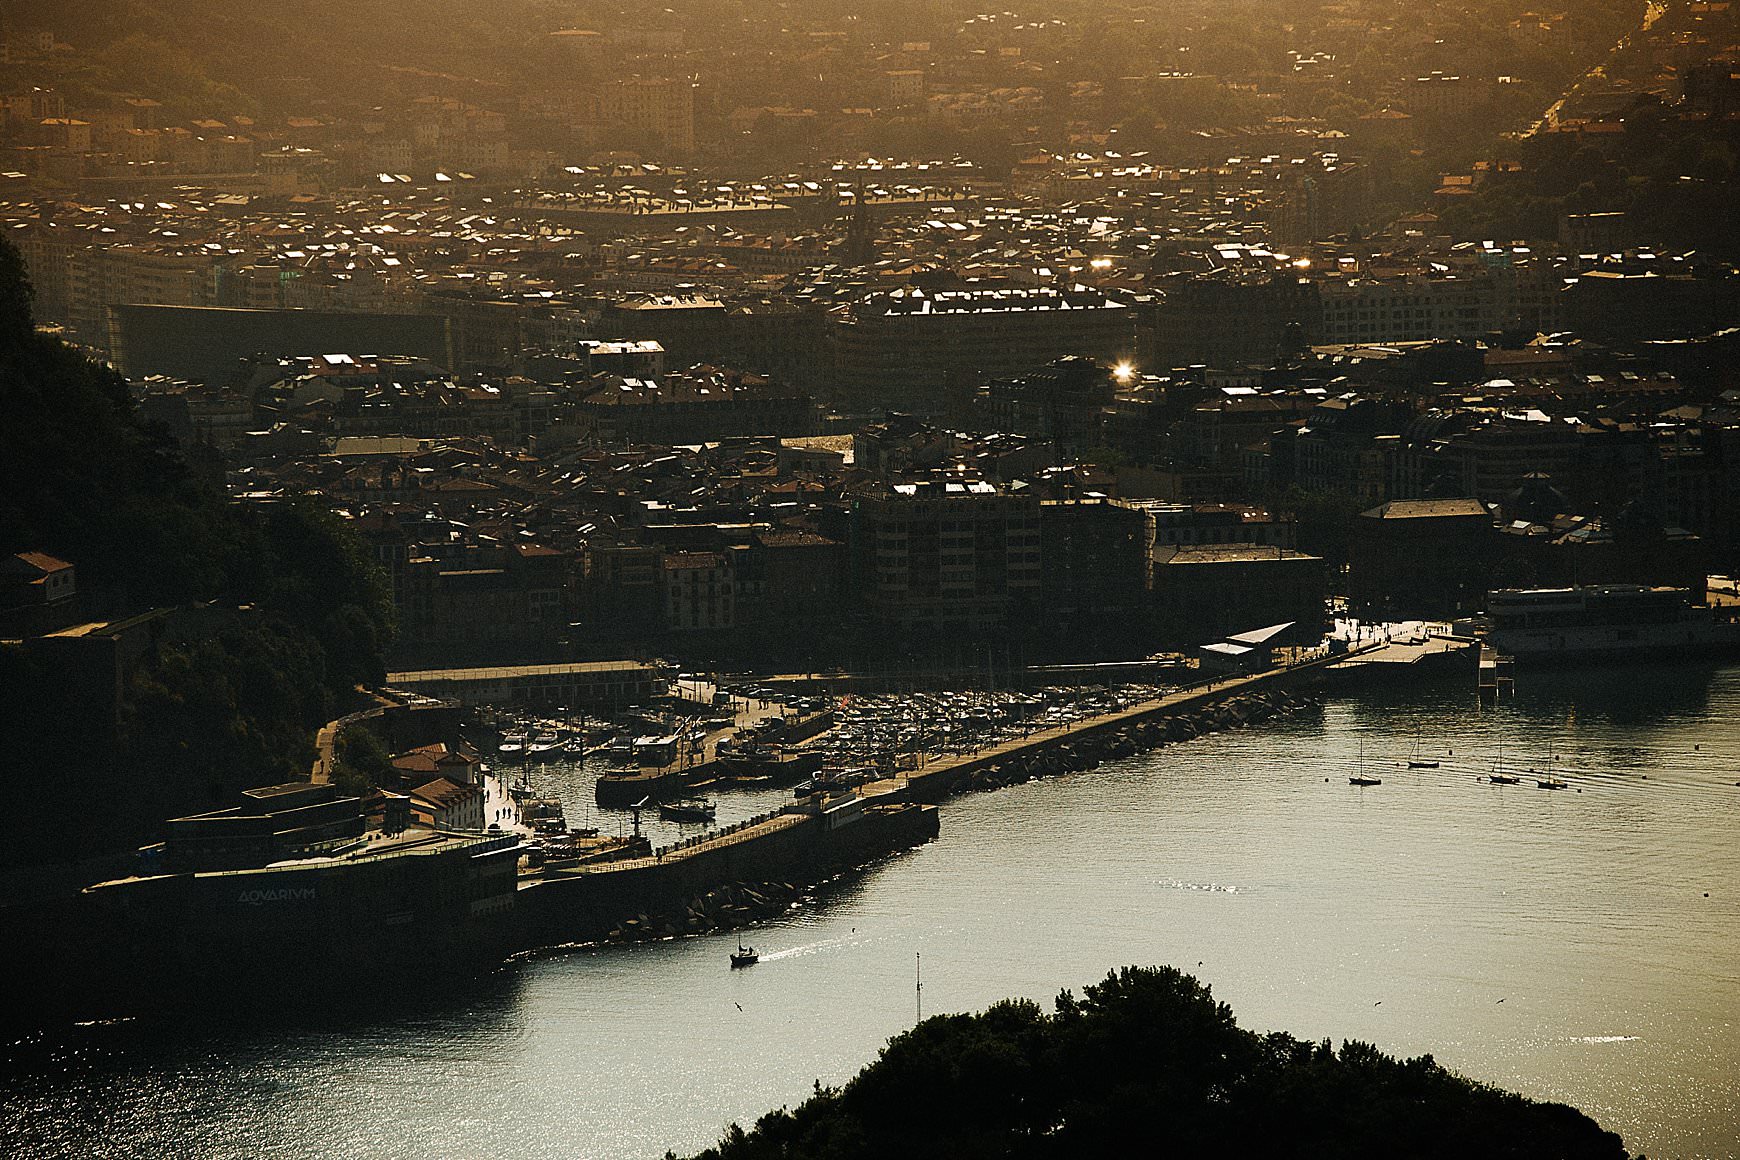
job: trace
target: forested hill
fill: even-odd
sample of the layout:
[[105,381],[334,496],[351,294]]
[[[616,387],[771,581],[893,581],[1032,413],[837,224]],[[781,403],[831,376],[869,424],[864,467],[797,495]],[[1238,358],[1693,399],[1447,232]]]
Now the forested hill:
[[79,805],[53,826],[25,827],[5,848],[0,865],[111,853],[149,839],[167,814],[226,803],[235,790],[306,775],[313,731],[361,684],[383,680],[382,650],[391,626],[390,598],[381,572],[340,519],[310,499],[244,506],[231,503],[215,473],[196,470],[169,439],[141,422],[121,377],[30,326],[27,289],[16,250],[0,238],[0,407],[9,435],[0,463],[0,556],[41,551],[74,564],[81,617],[95,621],[133,616],[153,609],[178,609],[122,674],[120,717],[93,709],[90,676],[53,650],[11,647],[0,650],[0,696],[9,707],[14,749],[36,762],[51,754],[67,776],[59,783]]
[[92,94],[146,92],[182,113],[226,114],[251,103],[256,112],[280,102],[326,97],[360,101],[382,85],[384,68],[395,66],[454,72],[469,78],[501,79],[512,73],[530,41],[562,23],[536,0],[493,0],[485,5],[468,0],[282,0],[269,4],[211,0],[85,0],[72,6],[56,0],[15,0],[12,18],[20,27],[44,27],[89,54],[91,65],[67,87]]
[[1125,968],[1077,996],[1065,991],[1050,1016],[1028,1000],[1002,1001],[980,1014],[933,1017],[891,1041],[878,1059],[841,1089],[822,1089],[794,1110],[769,1113],[748,1133],[736,1127],[703,1160],[821,1160],[1133,1157],[1489,1158],[1626,1160],[1622,1140],[1570,1106],[1537,1102],[1459,1077],[1425,1057],[1401,1062],[1364,1043],[1306,1043],[1280,1032],[1261,1035],[1238,1028],[1228,1006],[1215,1002],[1206,986],[1173,968]]

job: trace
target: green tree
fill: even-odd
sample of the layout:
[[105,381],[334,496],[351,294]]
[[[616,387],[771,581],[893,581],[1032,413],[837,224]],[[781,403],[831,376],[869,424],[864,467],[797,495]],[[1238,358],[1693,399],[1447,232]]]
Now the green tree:
[[[152,608],[177,608],[126,672],[118,722],[34,717],[21,723],[22,742],[72,729],[81,739],[82,779],[95,808],[77,822],[92,836],[146,838],[165,814],[216,803],[236,789],[305,774],[312,756],[311,734],[364,684],[378,684],[384,677],[382,650],[392,631],[390,595],[382,572],[344,522],[309,497],[256,506],[235,505],[210,478],[193,471],[171,440],[141,421],[121,377],[30,326],[30,292],[15,248],[0,238],[0,411],[20,436],[0,459],[0,555],[38,549],[73,562],[89,615],[120,618]],[[11,700],[41,700],[36,686],[57,676],[22,662],[0,667]]]
[[1441,1068],[1428,1056],[1401,1062],[1364,1043],[1306,1043],[1280,1032],[1260,1036],[1238,1027],[1231,1012],[1201,982],[1172,968],[1125,968],[1076,996],[1065,991],[1049,1016],[1027,1000],[1004,1001],[979,1014],[936,1016],[890,1041],[877,1060],[841,1089],[821,1088],[798,1108],[767,1113],[747,1133],[734,1124],[706,1159],[727,1160],[1001,1157],[1047,1160],[1082,1156],[1189,1155],[1348,1158],[1502,1156],[1624,1160],[1622,1142],[1571,1107],[1538,1103],[1467,1080]]

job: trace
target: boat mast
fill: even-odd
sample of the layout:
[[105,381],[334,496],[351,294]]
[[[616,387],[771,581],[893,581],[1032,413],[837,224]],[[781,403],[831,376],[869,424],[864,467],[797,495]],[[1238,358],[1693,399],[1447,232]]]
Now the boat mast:
[[922,962],[921,953],[915,951],[915,1003],[916,1023],[922,1023]]

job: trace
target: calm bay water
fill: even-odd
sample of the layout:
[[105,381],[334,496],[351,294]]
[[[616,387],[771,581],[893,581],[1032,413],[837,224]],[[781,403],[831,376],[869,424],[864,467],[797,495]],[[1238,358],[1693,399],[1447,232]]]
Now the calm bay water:
[[[924,1013],[975,1009],[1010,994],[1048,1001],[1123,964],[1172,963],[1205,979],[1247,1027],[1370,1041],[1396,1054],[1430,1053],[1462,1073],[1537,1097],[1574,1103],[1653,1157],[1740,1156],[1740,667],[1524,674],[1517,699],[1482,711],[1464,683],[1342,698],[1279,722],[1160,750],[1077,775],[959,799],[944,806],[942,839],[824,891],[786,919],[751,932],[764,957],[749,971],[726,969],[734,935],[578,951],[521,962],[467,989],[427,985],[415,978],[346,979],[339,988],[363,1007],[329,1019],[228,1026],[128,1024],[11,1046],[0,1080],[0,1152],[36,1156],[652,1157],[704,1147],[726,1126],[850,1076],[915,1017],[915,955],[922,954]],[[1483,783],[1501,748],[1514,773],[1554,766],[1573,788],[1560,792]],[[770,796],[722,796],[721,821],[766,809]],[[1440,769],[1401,769],[1417,735]],[[1362,755],[1381,787],[1349,787]],[[583,776],[553,770],[544,775],[577,794]]]

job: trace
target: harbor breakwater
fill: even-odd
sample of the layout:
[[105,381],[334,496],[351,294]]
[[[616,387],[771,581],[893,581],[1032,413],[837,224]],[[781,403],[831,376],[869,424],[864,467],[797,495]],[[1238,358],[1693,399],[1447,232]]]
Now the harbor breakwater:
[[896,800],[938,803],[957,792],[984,789],[1095,767],[1104,762],[1227,729],[1244,727],[1315,703],[1309,696],[1290,690],[1277,679],[1267,688],[1258,684],[1259,678],[1248,678],[1231,686],[1178,693],[1105,716],[1037,732],[971,753],[944,758],[865,788],[867,793]]
[[641,930],[680,932],[694,903],[730,883],[784,883],[796,887],[818,883],[843,871],[938,837],[939,819],[935,806],[890,800],[877,802],[855,797],[829,805],[818,803],[808,812],[771,814],[646,857],[566,871],[521,886],[517,900],[523,942],[533,947],[604,939],[633,920]]
[[735,885],[752,884],[763,897],[778,897],[777,887],[792,888],[939,836],[938,804],[953,795],[1093,768],[1105,762],[1223,730],[1245,727],[1316,703],[1313,699],[1286,687],[1296,678],[1322,675],[1324,666],[1299,666],[1183,690],[1125,710],[1012,739],[977,752],[938,759],[901,777],[873,782],[844,797],[815,801],[805,813],[778,812],[698,837],[651,857],[564,872],[522,889],[520,904],[533,937],[540,943],[667,937],[718,928],[721,914],[745,922],[771,916],[767,913],[733,914],[709,908],[706,900]]
[[[1036,779],[1090,770],[1106,761],[1128,757],[1171,743],[1188,741],[1215,732],[1254,724],[1284,713],[1315,705],[1317,701],[1279,689],[1234,697],[1160,718],[1148,717],[1122,723],[1086,723],[1060,739],[1040,738],[1015,752],[997,755],[995,760],[972,759],[910,779],[924,793],[942,795],[995,789]],[[753,878],[727,881],[680,901],[669,888],[647,904],[652,908],[621,919],[605,936],[611,941],[636,941],[734,929],[780,916],[797,900],[801,889],[791,882]],[[872,786],[867,800],[884,802],[904,796],[899,789],[880,793]],[[759,819],[738,825],[744,831],[765,820]],[[937,837],[934,825],[921,840]],[[694,875],[689,876],[689,886],[698,885]],[[874,857],[873,848],[860,852]]]
[[1406,663],[1372,663],[1386,653],[1387,645],[1373,642],[1290,665],[1205,681],[1122,710],[1028,734],[971,753],[930,760],[918,768],[866,787],[867,792],[897,800],[937,803],[958,792],[986,789],[1093,767],[1107,761],[1226,729],[1239,728],[1317,703],[1310,691],[1329,684],[1340,686],[1372,680],[1435,679],[1464,667],[1473,654],[1466,642],[1443,642],[1442,647],[1410,656]]
[[977,765],[954,779],[953,792],[989,790],[1034,779],[1093,769],[1104,762],[1128,757],[1172,743],[1185,742],[1214,732],[1245,727],[1285,713],[1317,705],[1315,699],[1279,690],[1239,697],[1191,711],[1126,723],[1113,728],[1089,728],[1041,749],[1012,754],[986,765]]

